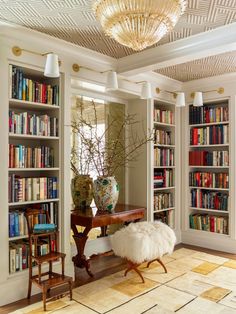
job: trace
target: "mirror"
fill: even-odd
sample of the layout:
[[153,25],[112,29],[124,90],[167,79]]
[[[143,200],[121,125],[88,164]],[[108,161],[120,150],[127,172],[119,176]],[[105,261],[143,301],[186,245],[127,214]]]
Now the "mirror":
[[[101,168],[96,169],[94,166],[89,165],[89,156],[86,152],[86,150],[82,148],[81,137],[89,131],[89,126],[92,125],[97,132],[92,137],[95,139],[97,135],[101,140],[100,144],[101,148],[110,146],[108,145],[119,136],[121,144],[125,142],[125,134],[122,134],[120,126],[124,123],[125,115],[125,105],[120,103],[108,102],[100,99],[96,99],[82,96],[73,97],[71,111],[71,126],[79,122],[82,115],[84,123],[82,127],[85,128],[82,135],[75,131],[71,130],[71,145],[72,151],[77,151],[76,159],[74,163],[78,169],[78,173],[89,174],[94,181],[101,173]],[[118,203],[125,203],[125,167],[123,166],[114,170],[114,175],[116,180],[119,185],[119,194]],[[90,230],[89,238],[94,239],[101,236],[101,232],[100,228]],[[107,235],[111,234],[116,231],[118,226],[112,225],[107,227]],[[96,206],[93,199],[91,204],[92,214],[96,214]],[[71,171],[71,178],[75,177],[73,171]],[[100,164],[106,164],[103,159]],[[112,122],[116,120],[116,124]],[[102,155],[98,156],[102,159]],[[87,122],[88,126],[85,126]]]

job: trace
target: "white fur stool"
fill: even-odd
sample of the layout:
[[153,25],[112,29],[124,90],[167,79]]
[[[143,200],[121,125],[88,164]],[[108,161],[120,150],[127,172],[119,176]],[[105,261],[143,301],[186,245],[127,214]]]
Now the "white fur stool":
[[144,279],[141,273],[137,267],[144,262],[148,262],[147,267],[154,261],[158,261],[163,267],[166,273],[167,269],[161,260],[162,256],[166,254],[172,254],[176,240],[176,237],[174,232],[170,227],[165,224],[158,221],[153,223],[149,222],[142,222],[132,223],[118,231],[113,235],[111,237],[111,242],[112,248],[115,254],[122,257],[126,259],[128,263],[128,267],[125,272],[125,277],[128,272],[132,270],[136,271],[144,283]]

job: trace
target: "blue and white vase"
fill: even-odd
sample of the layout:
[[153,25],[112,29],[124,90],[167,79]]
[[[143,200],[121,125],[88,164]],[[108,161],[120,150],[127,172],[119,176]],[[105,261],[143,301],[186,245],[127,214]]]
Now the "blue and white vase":
[[98,177],[93,183],[93,190],[94,200],[97,207],[99,211],[107,211],[111,213],[114,209],[118,200],[119,194],[119,186],[117,182],[114,177]]

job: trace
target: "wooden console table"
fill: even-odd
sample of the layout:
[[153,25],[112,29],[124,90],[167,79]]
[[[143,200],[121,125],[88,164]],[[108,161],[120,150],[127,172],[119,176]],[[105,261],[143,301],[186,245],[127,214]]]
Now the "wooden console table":
[[[95,211],[90,208],[83,210],[73,210],[71,213],[71,228],[73,231],[73,237],[75,241],[77,249],[77,255],[72,258],[73,263],[74,261],[74,266],[81,268],[86,268],[87,273],[92,277],[93,275],[90,270],[90,265],[89,261],[84,254],[84,250],[86,242],[88,238],[88,233],[92,228],[101,227],[103,235],[106,235],[106,226],[113,224],[117,224],[127,222],[136,222],[143,218],[145,214],[146,209],[143,207],[121,204],[117,204],[113,213]],[[77,226],[81,226],[85,227],[84,232],[78,232]]]

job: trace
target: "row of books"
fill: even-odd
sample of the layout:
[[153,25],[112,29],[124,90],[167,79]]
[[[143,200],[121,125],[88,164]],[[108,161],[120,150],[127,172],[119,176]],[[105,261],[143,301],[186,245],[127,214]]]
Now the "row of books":
[[226,217],[217,216],[205,214],[190,214],[189,218],[190,228],[200,230],[213,232],[223,234],[228,234],[228,218]]
[[229,142],[229,126],[227,125],[215,125],[213,126],[197,128],[192,128],[190,131],[190,145],[199,145],[220,144],[228,144]]
[[175,225],[174,220],[174,210],[171,210],[167,211],[158,213],[154,213],[154,221],[160,221],[166,224],[173,229],[174,229]]
[[154,210],[156,211],[173,207],[173,194],[171,193],[155,193],[154,196]]
[[227,151],[206,151],[200,150],[202,151],[190,151],[189,154],[189,165],[204,166],[229,166],[229,152]]
[[170,187],[174,186],[174,173],[172,169],[154,169],[154,188]]
[[[19,242],[10,242],[9,249],[9,272],[12,273],[18,272],[28,268],[29,266],[29,255],[30,253],[28,240],[22,240]],[[43,240],[38,241],[37,246],[35,246],[34,242],[32,245],[32,255],[35,255],[35,253],[39,256],[45,255],[49,253],[49,239],[45,239]],[[55,244],[55,239],[52,239],[51,243],[51,247],[52,251],[56,251]],[[36,265],[33,262],[32,266]]]
[[157,144],[171,145],[171,131],[167,131],[163,130],[155,129],[154,138],[154,143]]
[[21,144],[17,145],[9,144],[9,168],[47,168],[54,167],[54,153],[53,148],[45,146],[35,147],[27,147]]
[[198,187],[215,188],[222,188],[226,189],[229,188],[229,174],[227,173],[223,173],[205,172],[190,172],[189,175],[189,182],[190,186]]
[[10,75],[11,79],[10,92],[10,96],[15,99],[40,103],[55,105],[59,106],[59,85],[53,85],[41,83],[31,79],[26,76],[21,68],[16,66],[10,65]]
[[174,149],[164,148],[160,148],[156,147],[154,150],[154,166],[174,166]]
[[170,110],[166,110],[162,109],[154,108],[154,118],[153,116],[154,122],[158,122],[170,124],[174,124],[174,113],[171,111]]
[[[26,209],[27,208],[22,208],[17,210],[11,211],[9,213],[9,237],[14,237],[23,236],[28,234],[28,229],[24,213]],[[54,202],[50,202],[50,203],[41,204],[37,204],[32,208],[37,209],[43,209],[47,211],[49,215],[50,219],[50,222],[56,225],[58,225],[58,204]],[[47,222],[46,219],[46,215],[44,214],[38,214],[40,215],[29,216],[29,222],[32,228],[35,224],[43,224]]]
[[209,209],[213,209],[217,210],[226,211],[228,210],[228,194],[219,192],[207,191],[206,190],[192,189],[190,192],[190,201],[191,199],[190,206],[192,207]]
[[52,199],[57,198],[58,194],[58,189],[57,185],[58,180],[57,177],[39,177],[35,178],[29,177],[21,177],[14,174],[9,175],[8,183],[9,199],[9,203],[14,202],[35,201],[39,200]]
[[208,123],[221,122],[228,121],[229,119],[229,111],[227,106],[219,106],[215,107],[208,106],[198,107],[190,106],[189,109],[189,123],[192,124],[199,124]]
[[11,110],[9,112],[9,133],[18,134],[34,135],[41,136],[58,136],[58,119],[55,117],[51,117],[46,114],[42,115],[31,114],[27,112],[25,112],[17,113]]

